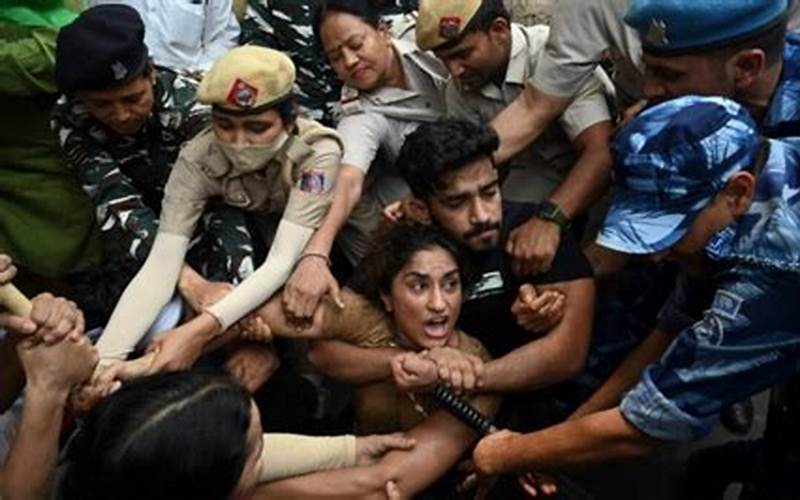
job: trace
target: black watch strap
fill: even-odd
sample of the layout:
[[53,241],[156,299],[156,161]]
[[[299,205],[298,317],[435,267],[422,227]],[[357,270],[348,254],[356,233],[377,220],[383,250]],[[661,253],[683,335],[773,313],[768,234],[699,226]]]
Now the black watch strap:
[[546,199],[539,204],[535,216],[541,219],[555,223],[562,232],[569,228],[571,221],[569,218],[558,205]]

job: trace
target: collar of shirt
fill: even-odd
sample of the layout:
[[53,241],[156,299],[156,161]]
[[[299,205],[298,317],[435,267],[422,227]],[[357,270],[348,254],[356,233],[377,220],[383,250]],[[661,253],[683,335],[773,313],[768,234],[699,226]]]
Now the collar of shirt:
[[782,141],[770,140],[770,153],[766,164],[758,177],[751,206],[746,214],[714,237],[705,249],[712,259],[757,265],[783,271],[800,272],[800,139]]
[[409,83],[410,89],[405,89],[385,86],[369,92],[364,92],[345,86],[342,91],[342,101],[351,101],[352,97],[357,95],[359,100],[364,100],[364,104],[376,106],[392,105],[421,96],[421,91],[427,86],[424,80],[428,79],[437,89],[443,89],[446,83],[446,72],[443,66],[433,56],[418,49],[415,44],[404,40],[392,39],[393,47],[399,55],[404,71]]

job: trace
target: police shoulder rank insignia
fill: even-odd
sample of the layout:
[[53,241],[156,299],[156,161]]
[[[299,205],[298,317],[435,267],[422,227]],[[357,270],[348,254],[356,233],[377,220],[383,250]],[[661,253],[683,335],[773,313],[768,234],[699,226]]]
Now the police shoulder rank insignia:
[[448,40],[457,38],[460,33],[461,27],[461,18],[458,16],[444,16],[440,18],[439,25],[439,36],[444,39]]
[[316,195],[322,195],[326,190],[326,177],[324,172],[319,170],[308,170],[302,172],[300,175],[299,184],[299,188],[301,191]]
[[650,24],[648,31],[646,35],[646,41],[651,44],[664,47],[669,44],[669,40],[667,36],[667,24],[662,20],[652,18]]
[[237,78],[234,82],[226,98],[226,101],[239,107],[244,108],[249,108],[253,106],[258,95],[258,89],[250,85],[242,80]]
[[116,61],[111,65],[111,69],[115,80],[120,81],[126,78],[128,71],[126,67],[121,61]]

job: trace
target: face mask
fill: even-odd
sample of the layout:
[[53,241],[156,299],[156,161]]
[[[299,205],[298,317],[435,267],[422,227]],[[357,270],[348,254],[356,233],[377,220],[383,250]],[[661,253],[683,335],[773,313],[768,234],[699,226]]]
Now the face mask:
[[282,131],[278,137],[269,144],[261,145],[239,145],[226,143],[217,139],[216,144],[219,149],[227,159],[231,162],[233,170],[240,173],[248,173],[262,170],[283,148],[289,138],[287,131]]

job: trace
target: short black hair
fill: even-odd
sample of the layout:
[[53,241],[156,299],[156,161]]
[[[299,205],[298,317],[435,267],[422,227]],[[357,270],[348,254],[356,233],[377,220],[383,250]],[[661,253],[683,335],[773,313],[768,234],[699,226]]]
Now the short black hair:
[[445,187],[443,183],[443,176],[461,169],[470,163],[485,157],[491,158],[499,145],[499,140],[495,130],[485,124],[479,124],[463,120],[447,119],[441,121],[423,124],[407,137],[396,162],[397,168],[410,187],[413,194],[418,198],[425,200]]
[[435,50],[444,49],[448,49],[457,45],[468,35],[475,32],[488,32],[491,27],[493,22],[498,18],[504,19],[510,23],[511,21],[511,16],[508,10],[505,6],[502,0],[483,0],[480,6],[467,25],[459,36],[436,47]]
[[375,0],[321,0],[318,4],[317,10],[314,16],[313,27],[314,36],[321,47],[321,26],[325,19],[329,13],[344,13],[352,15],[359,18],[377,30],[383,21],[380,13],[380,9]]
[[409,222],[400,222],[375,235],[370,249],[357,268],[349,284],[350,288],[366,298],[374,305],[382,310],[381,293],[389,294],[393,280],[404,266],[420,251],[441,248],[450,254],[458,267],[463,296],[466,296],[476,281],[477,273],[469,251],[459,242],[455,240],[436,226]]

